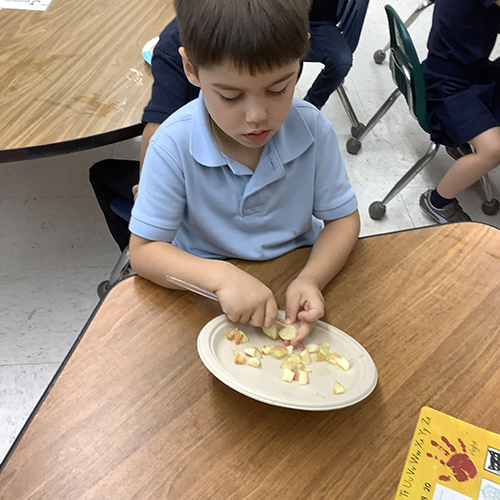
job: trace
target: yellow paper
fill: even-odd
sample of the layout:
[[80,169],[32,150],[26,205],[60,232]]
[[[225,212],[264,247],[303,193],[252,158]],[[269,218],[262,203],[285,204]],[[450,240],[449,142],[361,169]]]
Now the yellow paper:
[[423,407],[421,411],[396,496],[396,500],[406,499],[415,500],[500,500],[500,435],[490,432],[427,407]]

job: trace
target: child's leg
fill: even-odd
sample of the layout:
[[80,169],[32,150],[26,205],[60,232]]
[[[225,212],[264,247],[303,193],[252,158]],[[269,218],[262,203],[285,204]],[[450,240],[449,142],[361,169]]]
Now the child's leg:
[[111,159],[107,159],[94,164],[90,169],[89,175],[91,184],[94,190],[97,200],[106,220],[109,229],[114,239],[122,251],[128,244],[130,237],[130,233],[128,229],[128,222],[112,211],[111,206],[111,202],[115,196],[120,196],[130,202],[134,202],[132,187],[139,182],[139,161]]
[[476,152],[465,156],[457,160],[451,167],[436,188],[438,194],[444,198],[451,199],[455,198],[459,193],[476,182],[484,175],[499,165],[500,165],[500,127],[492,127],[469,141],[474,148]]
[[352,65],[352,54],[346,40],[337,27],[333,23],[323,22],[313,22],[310,24],[311,44],[310,53],[306,56],[305,61],[317,61],[323,63],[324,67],[308,91],[304,99],[321,109],[332,94],[343,80],[349,71]]

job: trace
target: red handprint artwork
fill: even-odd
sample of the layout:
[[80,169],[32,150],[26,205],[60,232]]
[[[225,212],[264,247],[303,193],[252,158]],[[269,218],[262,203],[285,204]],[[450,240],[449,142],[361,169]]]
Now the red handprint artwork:
[[[432,439],[431,444],[439,450],[446,458],[441,459],[431,453],[427,453],[428,457],[437,459],[441,464],[446,466],[450,469],[457,481],[462,482],[472,479],[476,476],[477,470],[474,464],[468,455],[467,452],[465,443],[460,439],[457,439],[461,447],[462,451],[461,453],[453,446],[445,436],[441,436],[441,440],[446,447],[437,442]],[[442,475],[438,478],[443,481],[450,481],[451,477],[448,475]]]

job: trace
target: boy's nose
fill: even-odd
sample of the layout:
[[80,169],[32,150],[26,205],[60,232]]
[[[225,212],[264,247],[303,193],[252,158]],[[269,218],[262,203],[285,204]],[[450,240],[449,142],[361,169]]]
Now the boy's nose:
[[256,102],[250,102],[246,109],[246,119],[247,123],[258,124],[264,122],[267,118],[267,110],[265,106],[260,103]]

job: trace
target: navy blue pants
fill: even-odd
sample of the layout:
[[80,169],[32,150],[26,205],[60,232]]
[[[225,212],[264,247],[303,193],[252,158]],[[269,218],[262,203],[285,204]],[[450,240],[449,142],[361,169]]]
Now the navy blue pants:
[[122,250],[128,245],[130,237],[130,232],[128,228],[128,222],[114,212],[111,208],[111,202],[117,195],[133,204],[134,201],[132,187],[139,182],[139,173],[140,165],[139,161],[129,160],[107,159],[94,164],[90,169],[89,175],[91,184],[94,190],[97,200],[102,211],[111,234],[121,250]]
[[331,95],[342,82],[352,66],[352,54],[347,42],[335,24],[325,21],[310,22],[310,51],[303,61],[309,62],[318,62],[323,63],[324,67],[305,96],[306,100],[321,109]]

